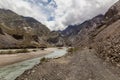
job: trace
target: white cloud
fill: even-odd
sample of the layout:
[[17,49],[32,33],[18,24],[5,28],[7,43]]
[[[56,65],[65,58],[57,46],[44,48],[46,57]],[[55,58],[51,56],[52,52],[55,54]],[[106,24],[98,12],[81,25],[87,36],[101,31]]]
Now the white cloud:
[[103,14],[107,11],[110,6],[114,4],[114,3],[119,0],[0,0],[0,8],[9,9],[19,14],[24,16],[28,16],[33,17],[41,22],[47,26],[52,30],[64,29],[65,28],[69,25],[74,24],[79,24],[86,20],[91,18],[99,14]]
[[[95,16],[100,14],[104,14],[108,9],[111,5],[112,5],[117,1],[119,0],[113,0],[115,1],[111,0],[103,0],[105,1],[101,0],[65,0],[67,1],[61,0],[56,0],[56,3],[57,1],[60,6],[61,4],[60,9],[59,7],[56,13],[58,13],[57,18],[55,18],[61,20],[62,24],[65,26],[72,24],[79,24],[79,23],[91,18]],[[59,15],[61,16],[62,14],[62,17],[59,17]],[[63,13],[60,13],[61,12]]]

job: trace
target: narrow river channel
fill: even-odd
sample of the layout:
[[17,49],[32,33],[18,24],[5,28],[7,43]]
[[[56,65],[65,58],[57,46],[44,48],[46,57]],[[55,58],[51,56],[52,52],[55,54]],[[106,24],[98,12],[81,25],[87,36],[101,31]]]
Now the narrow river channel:
[[53,52],[44,56],[37,58],[32,59],[17,63],[7,66],[6,66],[2,68],[0,68],[0,80],[15,80],[16,78],[17,77],[21,75],[23,73],[25,73],[23,72],[29,69],[30,69],[35,66],[35,65],[40,63],[40,59],[44,57],[49,58],[57,58],[62,56],[66,54],[67,52],[67,48],[62,48],[64,49],[57,49]]

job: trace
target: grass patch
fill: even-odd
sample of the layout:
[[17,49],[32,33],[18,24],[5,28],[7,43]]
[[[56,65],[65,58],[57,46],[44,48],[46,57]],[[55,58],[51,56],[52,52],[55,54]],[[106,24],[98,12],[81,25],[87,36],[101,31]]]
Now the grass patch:
[[15,54],[15,52],[13,51],[0,51],[0,54]]
[[20,49],[22,50],[10,51],[12,50],[6,51],[0,51],[0,54],[11,54],[22,53],[26,53],[31,52],[29,50],[25,49]]
[[14,52],[19,53],[26,53],[31,52],[29,50],[25,49],[20,49],[22,50],[17,50]]

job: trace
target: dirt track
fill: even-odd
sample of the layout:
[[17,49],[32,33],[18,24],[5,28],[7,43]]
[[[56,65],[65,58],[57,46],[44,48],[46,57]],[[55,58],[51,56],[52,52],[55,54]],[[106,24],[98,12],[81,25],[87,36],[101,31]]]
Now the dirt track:
[[119,68],[117,68],[108,64],[104,62],[93,53],[95,53],[94,50],[90,50],[86,48],[86,49],[77,52],[72,55],[66,56],[65,57],[53,60],[50,61],[42,64],[37,65],[32,69],[27,71],[22,75],[15,80],[120,80],[120,72]]

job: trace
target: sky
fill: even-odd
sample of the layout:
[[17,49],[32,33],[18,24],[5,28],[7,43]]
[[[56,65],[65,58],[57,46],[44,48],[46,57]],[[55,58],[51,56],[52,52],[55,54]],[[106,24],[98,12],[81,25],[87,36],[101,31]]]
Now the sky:
[[32,17],[36,19],[40,22],[45,25],[51,30],[62,30],[64,29],[69,25],[79,24],[100,14],[104,14],[114,3],[118,1],[119,0],[0,0],[0,8],[4,9],[8,9],[13,11],[20,15],[30,17]]

